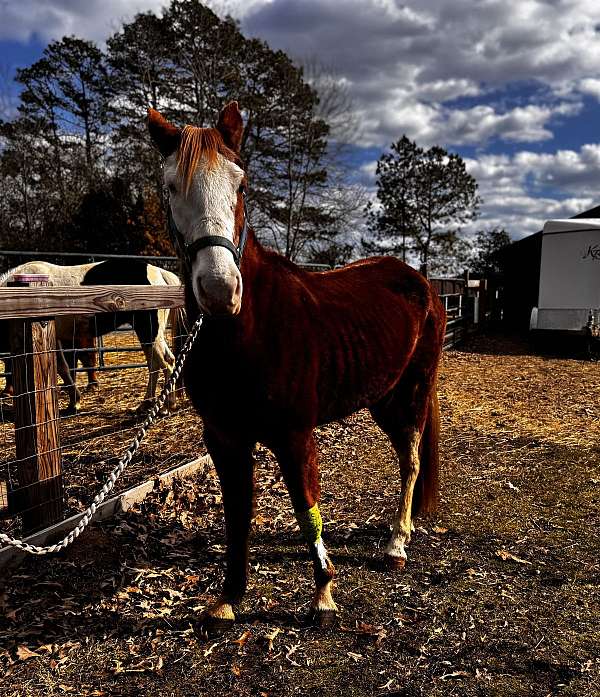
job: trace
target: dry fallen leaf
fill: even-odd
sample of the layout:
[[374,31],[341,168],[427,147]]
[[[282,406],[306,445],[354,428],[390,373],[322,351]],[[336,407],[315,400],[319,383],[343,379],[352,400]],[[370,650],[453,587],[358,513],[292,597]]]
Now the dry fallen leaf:
[[19,646],[17,649],[17,655],[18,659],[23,661],[27,660],[31,658],[38,657],[40,656],[40,654],[30,650],[25,646]]
[[251,631],[250,630],[246,630],[238,639],[234,640],[232,640],[232,643],[238,644],[240,648],[240,649],[244,647],[251,635]]
[[500,558],[505,561],[507,560],[511,560],[522,564],[526,564],[530,565],[533,563],[518,557],[506,550],[501,549],[496,551],[496,555]]
[[448,528],[438,526],[434,526],[433,529],[434,532],[438,534],[444,534],[448,532]]
[[268,642],[268,651],[273,651],[273,643],[278,634],[281,633],[281,629],[275,628],[270,632],[264,634],[262,638]]
[[363,656],[360,654],[352,652],[347,652],[347,655],[351,658],[356,662],[363,659]]

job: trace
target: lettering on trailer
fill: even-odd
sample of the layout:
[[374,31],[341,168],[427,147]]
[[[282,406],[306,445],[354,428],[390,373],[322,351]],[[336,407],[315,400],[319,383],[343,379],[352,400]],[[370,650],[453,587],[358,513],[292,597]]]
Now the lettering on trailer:
[[581,259],[591,258],[593,260],[600,260],[600,244],[593,245],[589,245],[589,246],[586,252]]

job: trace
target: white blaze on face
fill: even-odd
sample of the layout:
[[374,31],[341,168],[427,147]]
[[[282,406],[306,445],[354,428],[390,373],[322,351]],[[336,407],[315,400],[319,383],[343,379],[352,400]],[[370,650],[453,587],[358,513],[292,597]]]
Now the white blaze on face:
[[[183,181],[177,169],[176,155],[172,154],[165,162],[164,179],[169,189],[171,209],[174,221],[187,244],[205,236],[220,235],[233,242],[235,233],[235,212],[240,184],[243,178],[243,172],[236,164],[219,154],[216,165],[207,170],[204,159],[194,174],[187,196],[183,190]],[[242,279],[231,251],[221,246],[210,246],[199,251],[192,260],[192,286],[199,308],[211,314],[238,314],[241,305]]]

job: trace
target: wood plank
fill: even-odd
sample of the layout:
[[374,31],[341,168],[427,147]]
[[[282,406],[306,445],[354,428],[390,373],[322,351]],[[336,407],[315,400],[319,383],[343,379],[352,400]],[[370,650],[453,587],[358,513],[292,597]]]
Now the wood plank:
[[[136,503],[140,502],[153,489],[156,479],[165,484],[170,483],[173,479],[205,474],[212,465],[212,461],[209,455],[205,455],[190,462],[166,470],[156,477],[132,488],[106,501],[97,509],[94,521],[101,521],[128,510]],[[61,522],[26,538],[26,542],[35,545],[46,545],[61,539],[66,533],[75,527],[83,515],[77,514]],[[28,554],[16,548],[8,546],[0,549],[0,568],[6,568],[16,566]],[[80,544],[85,543],[85,530],[80,537],[74,544]],[[90,492],[90,498],[95,492]],[[94,554],[92,549],[89,554]]]
[[153,286],[115,285],[113,286],[92,286],[28,288],[0,288],[0,319],[45,317],[110,312],[182,307],[184,303],[184,286]]
[[[23,530],[27,532],[37,530],[61,519],[63,514],[63,498],[61,456],[59,437],[59,414],[57,392],[57,376],[55,324],[53,320],[27,320],[17,323],[19,327],[10,331],[12,348],[14,355],[12,362],[13,370],[16,456],[18,463],[19,488],[22,498],[18,511],[11,508],[12,513],[22,513]],[[22,333],[18,330],[22,326]]]

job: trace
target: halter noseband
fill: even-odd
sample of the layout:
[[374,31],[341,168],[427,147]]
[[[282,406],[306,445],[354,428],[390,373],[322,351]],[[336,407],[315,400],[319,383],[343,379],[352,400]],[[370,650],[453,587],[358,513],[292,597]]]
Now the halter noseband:
[[188,244],[184,240],[183,236],[177,227],[173,218],[170,203],[167,206],[167,214],[168,230],[172,241],[184,265],[187,272],[190,273],[193,260],[198,252],[205,248],[213,246],[220,246],[229,250],[232,254],[237,267],[239,268],[241,263],[242,257],[247,240],[248,232],[248,218],[246,202],[246,191],[242,189],[244,220],[237,248],[229,239],[221,235],[211,235],[199,238]]

